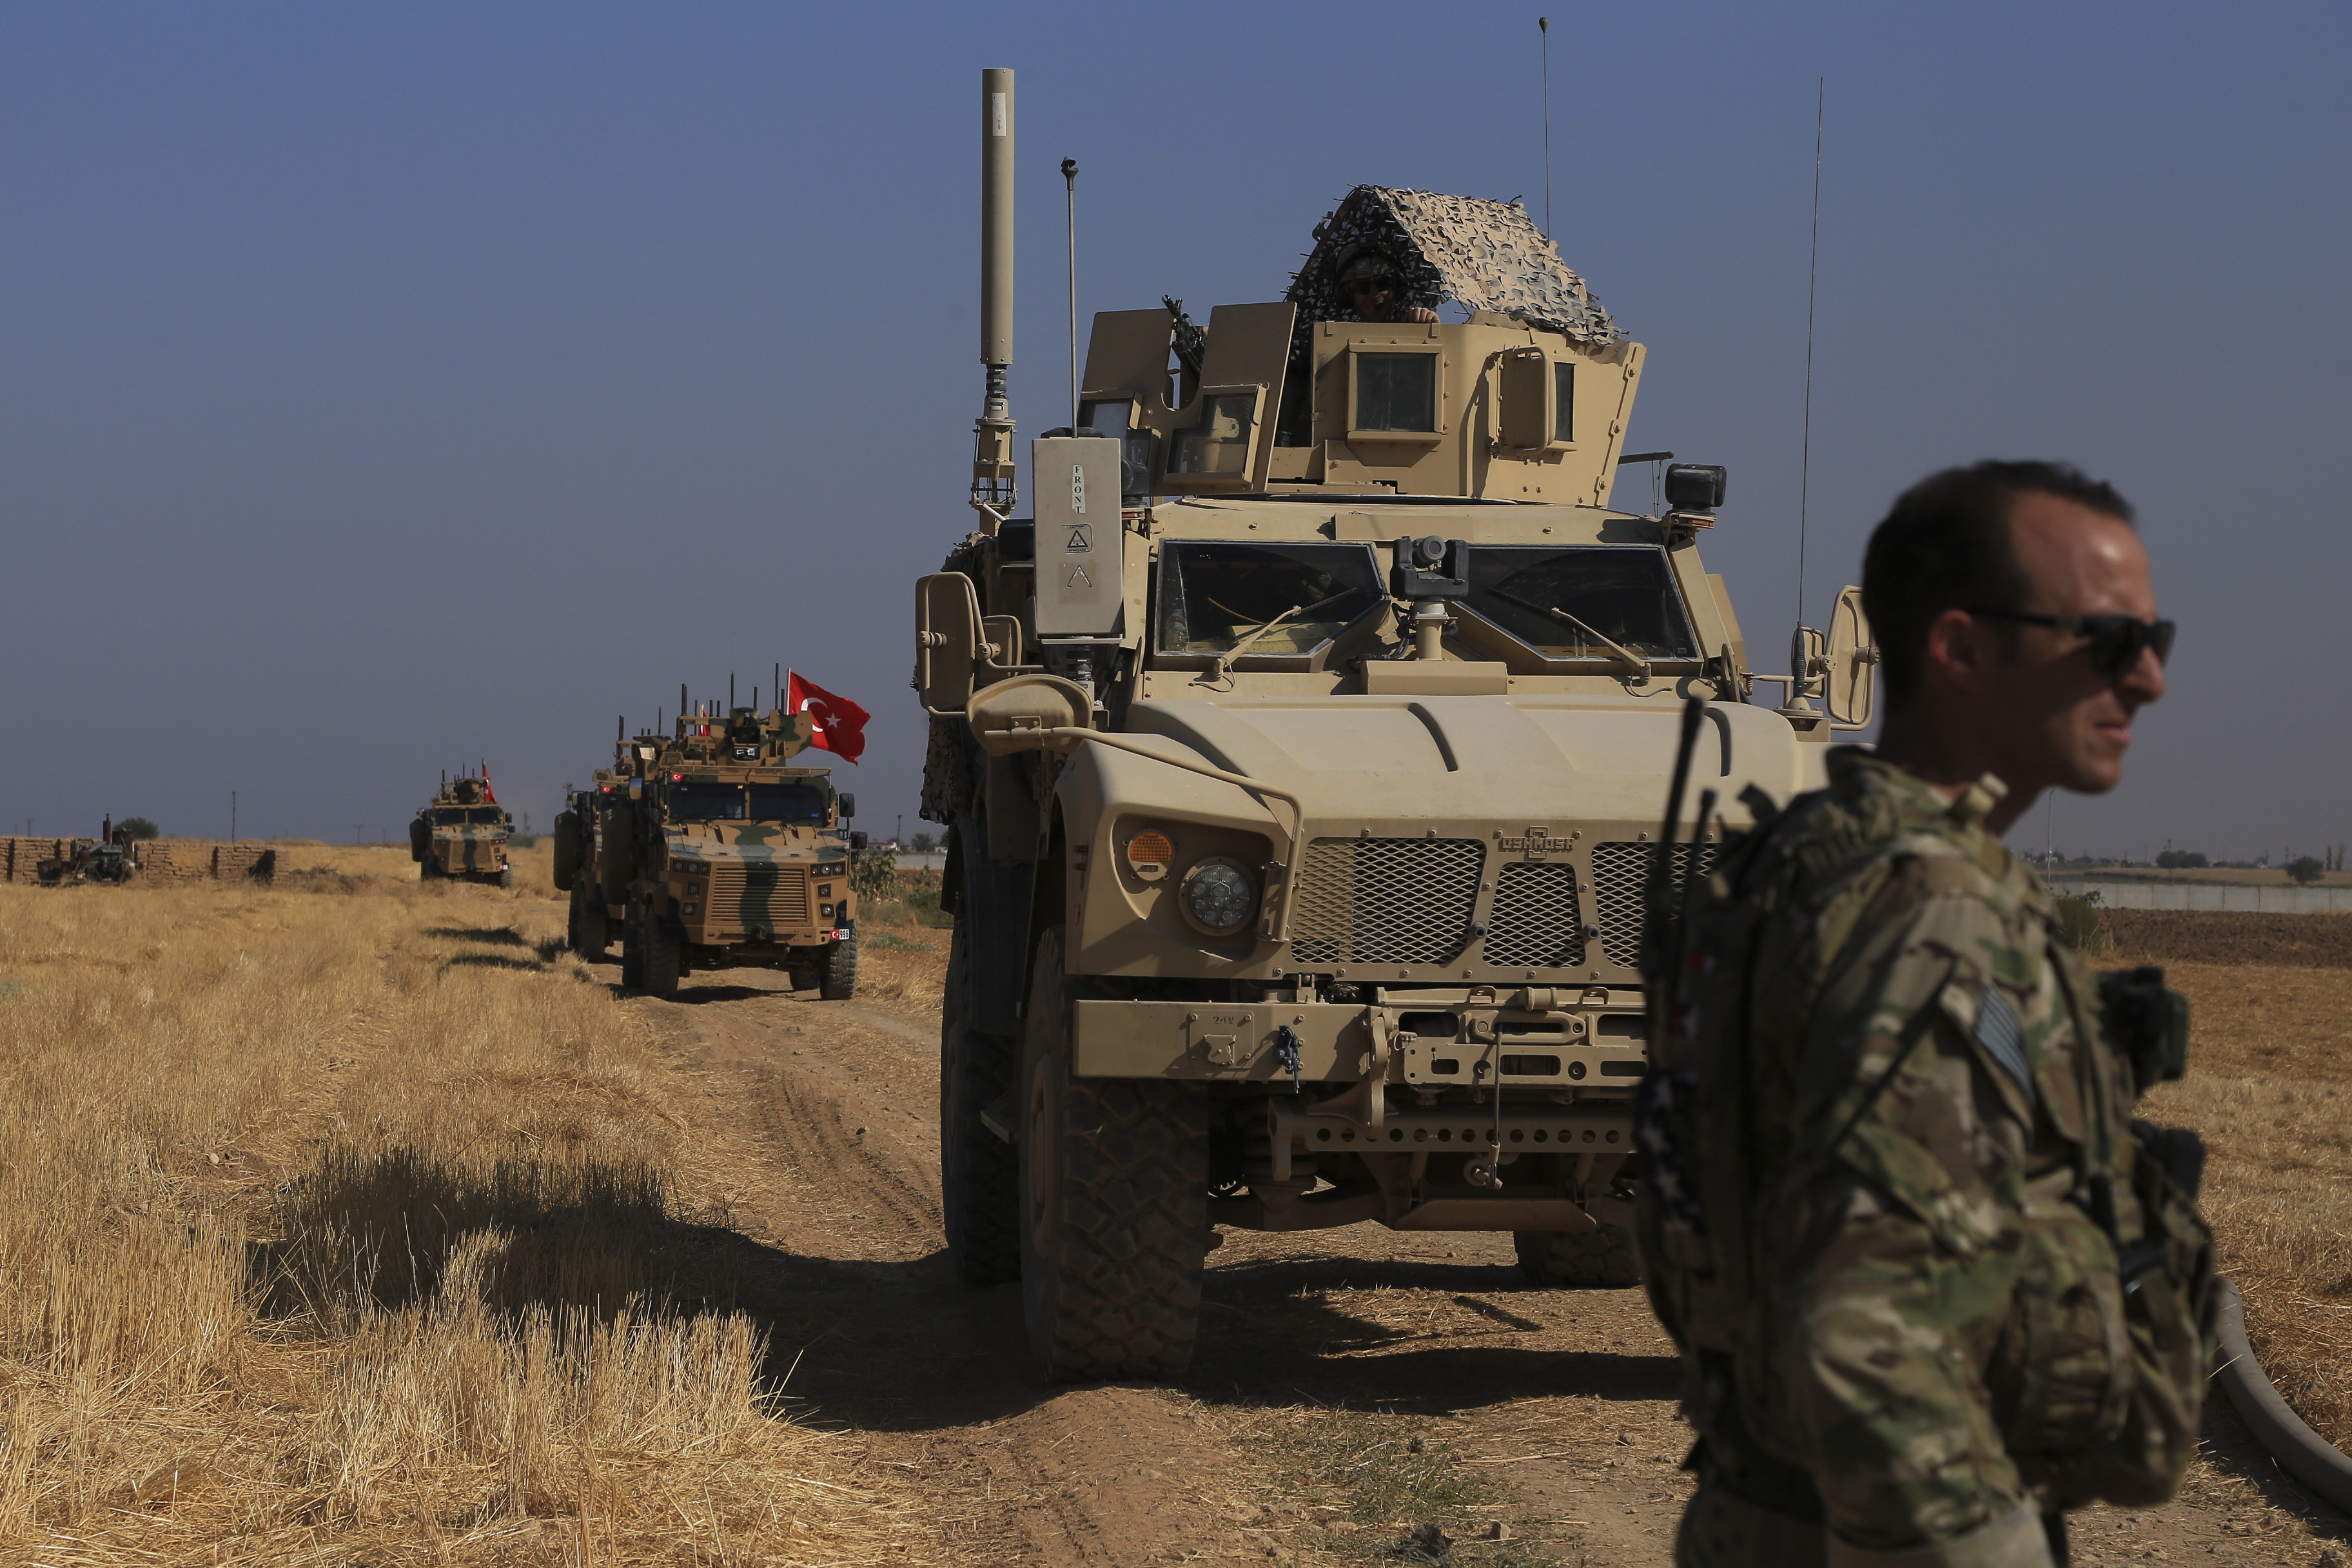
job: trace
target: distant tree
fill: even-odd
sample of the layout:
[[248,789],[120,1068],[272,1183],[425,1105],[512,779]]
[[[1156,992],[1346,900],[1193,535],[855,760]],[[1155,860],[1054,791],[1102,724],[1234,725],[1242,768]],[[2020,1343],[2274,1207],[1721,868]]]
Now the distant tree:
[[127,834],[134,840],[152,840],[161,837],[160,828],[152,820],[138,816],[131,816],[124,819],[116,825],[118,830]]
[[2166,850],[2158,854],[2156,864],[2160,868],[2175,869],[2187,868],[2205,868],[2210,863],[2204,853],[2179,850]]
[[2326,868],[2320,858],[2305,855],[2292,859],[2285,867],[2286,873],[2294,882],[2305,884],[2318,881],[2325,873]]
[[918,832],[912,837],[911,851],[918,854],[929,854],[936,851],[937,840],[930,832]]

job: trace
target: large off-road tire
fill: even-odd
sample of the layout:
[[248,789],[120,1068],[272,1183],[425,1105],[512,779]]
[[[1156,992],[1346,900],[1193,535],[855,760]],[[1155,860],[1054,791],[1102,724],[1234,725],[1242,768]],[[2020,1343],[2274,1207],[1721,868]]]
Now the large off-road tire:
[[977,1288],[1007,1283],[1020,1277],[1019,1163],[1016,1149],[982,1124],[981,1111],[994,1103],[1008,1122],[1017,1115],[1013,1089],[1019,1058],[1015,1040],[982,1034],[971,1027],[969,967],[973,961],[971,941],[960,925],[952,937],[942,1010],[940,1100],[943,1222],[950,1261],[960,1279]]
[[572,952],[586,962],[605,962],[608,956],[609,943],[608,922],[604,910],[587,896],[587,884],[576,880],[571,900],[568,926],[568,942]]
[[1641,1284],[1640,1270],[1632,1231],[1604,1222],[1595,1230],[1582,1233],[1515,1232],[1514,1238],[1521,1269],[1530,1282],[1541,1287],[1574,1289],[1624,1289]]
[[428,856],[420,862],[420,881],[426,881],[438,879],[444,875],[436,858]]
[[645,963],[644,921],[640,907],[633,900],[627,907],[624,919],[622,937],[621,984],[625,990],[640,990],[644,987]]
[[820,973],[819,993],[821,999],[831,1001],[848,1001],[854,997],[857,975],[858,951],[856,931],[853,928],[847,937],[833,944],[826,952]]
[[1172,1377],[1188,1366],[1196,1335],[1207,1237],[1208,1106],[1205,1085],[1167,1079],[1077,1079],[1071,1074],[1071,989],[1064,978],[1063,932],[1056,927],[1041,939],[1031,975],[1021,1054],[1020,1203],[1024,1310],[1033,1355],[1048,1381]]
[[514,873],[510,866],[499,870],[495,879],[497,886],[503,889],[511,889],[515,884]]
[[674,1000],[677,994],[680,978],[685,969],[683,944],[678,937],[664,930],[659,920],[647,912],[642,922],[645,931],[642,988],[648,994],[665,1000]]

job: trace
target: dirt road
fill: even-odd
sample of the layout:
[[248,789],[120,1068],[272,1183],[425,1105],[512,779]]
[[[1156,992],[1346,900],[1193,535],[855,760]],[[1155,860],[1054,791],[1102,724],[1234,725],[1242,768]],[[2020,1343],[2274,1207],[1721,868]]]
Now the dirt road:
[[[1201,1351],[1181,1384],[1041,1388],[1024,1354],[1018,1287],[972,1292],[951,1279],[941,1247],[937,1163],[937,1014],[908,1005],[818,1003],[740,983],[690,979],[675,1004],[638,1000],[703,1087],[691,1118],[723,1179],[696,1200],[723,1205],[724,1224],[760,1247],[740,1304],[768,1322],[799,1418],[856,1435],[877,1466],[925,1495],[941,1563],[1047,1565],[1419,1561],[1392,1553],[1411,1525],[1438,1519],[1461,1540],[1454,1563],[1664,1566],[1688,1479],[1678,1468],[1689,1435],[1673,1411],[1673,1356],[1638,1291],[1563,1292],[1525,1287],[1506,1236],[1397,1235],[1369,1225],[1314,1236],[1227,1234],[1211,1258]],[[2208,1451],[2181,1501],[2140,1515],[2101,1510],[2079,1520],[2076,1562],[2333,1563],[2347,1523],[2279,1479],[2224,1410],[2210,1420]]]

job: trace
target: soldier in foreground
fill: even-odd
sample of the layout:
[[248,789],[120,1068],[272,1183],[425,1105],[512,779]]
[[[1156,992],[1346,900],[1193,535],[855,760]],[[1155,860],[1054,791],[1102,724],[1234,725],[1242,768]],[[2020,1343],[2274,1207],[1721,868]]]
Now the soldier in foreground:
[[1652,1300],[1680,1344],[1699,1487],[1680,1528],[1677,1563],[2027,1568],[2066,1562],[2063,1510],[2098,1500],[2138,1507],[2170,1496],[2194,1453],[2216,1306],[2210,1237],[2192,1203],[2202,1151],[2192,1135],[2130,1120],[2137,1094],[2181,1070],[2187,1009],[2151,970],[2095,980],[2060,935],[2050,893],[1999,838],[2050,787],[2097,795],[2118,783],[2135,713],[2163,694],[2172,623],[2158,620],[2147,560],[2120,495],[2065,466],[1984,462],[1931,476],[1900,498],[1868,545],[1863,596],[1883,655],[1890,707],[1879,749],[1832,752],[1829,786],[1759,818],[1684,919],[1654,928],[1659,1042],[1636,1120],[1645,1173],[1639,1229]]

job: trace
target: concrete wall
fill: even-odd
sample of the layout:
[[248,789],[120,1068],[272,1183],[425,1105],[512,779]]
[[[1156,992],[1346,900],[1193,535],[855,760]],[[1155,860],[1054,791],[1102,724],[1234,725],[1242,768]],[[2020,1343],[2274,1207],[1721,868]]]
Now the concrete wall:
[[[249,842],[229,843],[167,838],[138,842],[132,850],[140,868],[136,883],[175,884],[242,878],[266,881],[275,879],[278,852],[268,843]],[[42,860],[68,856],[75,840],[68,838],[0,837],[0,881],[29,883],[37,882],[37,868]]]
[[2352,888],[2207,882],[2166,882],[2060,877],[2049,880],[2053,892],[2075,896],[2095,889],[2103,907],[2126,910],[2310,913],[2352,912]]

